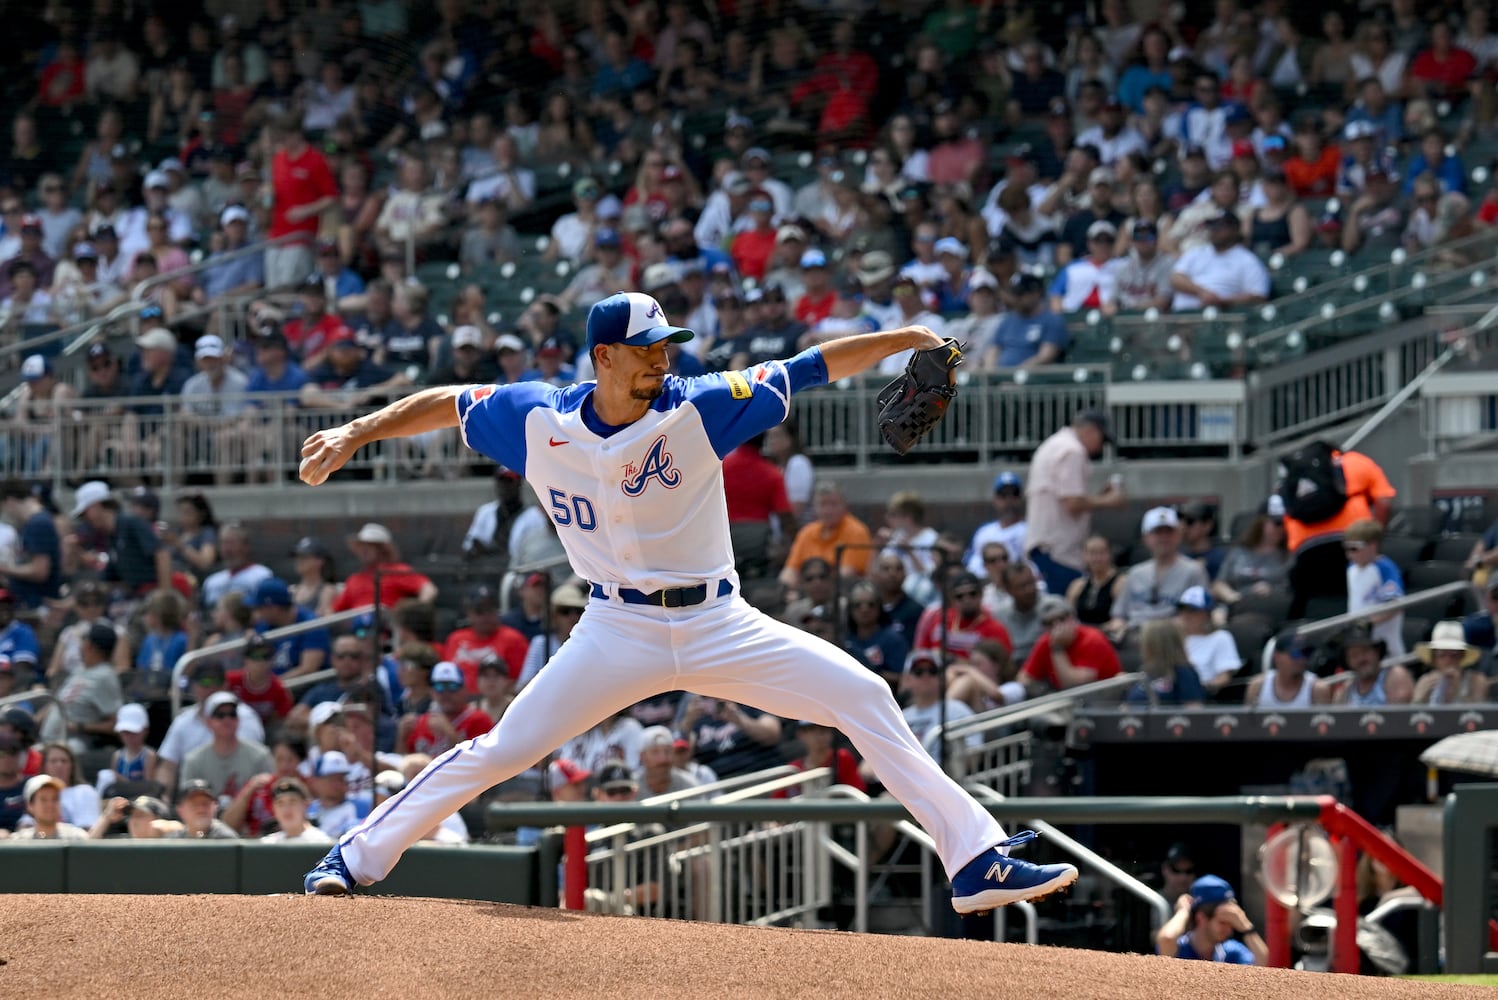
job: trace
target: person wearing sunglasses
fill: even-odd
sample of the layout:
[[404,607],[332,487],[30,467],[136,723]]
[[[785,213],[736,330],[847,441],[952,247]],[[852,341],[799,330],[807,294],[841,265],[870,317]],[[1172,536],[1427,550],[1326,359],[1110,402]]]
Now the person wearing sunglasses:
[[494,720],[471,702],[462,670],[454,663],[443,661],[434,666],[431,673],[432,702],[427,711],[417,718],[410,731],[410,751],[435,757],[461,741],[478,737],[493,728]]
[[[227,693],[227,671],[223,661],[216,659],[207,659],[195,664],[189,677],[189,695],[197,703],[183,709],[172,721],[158,749],[158,759],[153,778],[169,789],[177,788],[181,766],[191,752],[214,741],[215,731],[209,717],[208,703],[216,693]],[[256,712],[236,699],[233,703],[239,720],[236,732],[241,740],[263,743],[265,738],[264,726]]]
[[552,590],[550,598],[550,634],[541,634],[531,638],[515,688],[516,695],[523,690],[569,637],[587,608],[587,598],[580,588],[570,583],[563,583]]
[[1121,665],[1114,647],[1101,630],[1079,621],[1071,605],[1058,596],[1048,595],[1040,601],[1039,614],[1044,632],[1037,640],[1024,664],[1020,679],[1032,697],[1110,678],[1121,672]]
[[1148,621],[1173,617],[1180,597],[1191,587],[1207,588],[1209,582],[1203,565],[1180,554],[1181,533],[1178,513],[1171,507],[1155,507],[1146,512],[1141,523],[1141,533],[1151,557],[1131,567],[1126,576],[1121,592],[1115,600],[1105,630],[1116,643]]
[[917,651],[933,652],[944,643],[948,658],[963,659],[980,639],[996,640],[1007,651],[1013,651],[1013,642],[1006,628],[982,607],[983,586],[978,578],[963,570],[952,574],[947,584],[947,609],[943,616],[941,604],[928,608],[916,630],[914,645]]
[[238,732],[238,712],[241,702],[232,692],[225,690],[214,693],[205,703],[206,716],[211,734],[211,741],[186,755],[181,772],[182,787],[186,788],[200,780],[220,802],[225,803],[235,797],[246,783],[256,775],[272,773],[275,769],[274,760],[268,748],[258,741],[241,739]]
[[1402,657],[1407,651],[1403,636],[1404,611],[1378,612],[1378,606],[1405,597],[1405,589],[1401,572],[1392,559],[1380,552],[1384,529],[1377,520],[1363,519],[1350,524],[1344,533],[1343,546],[1347,559],[1348,614],[1365,614],[1371,622],[1373,637],[1387,643],[1388,657]]

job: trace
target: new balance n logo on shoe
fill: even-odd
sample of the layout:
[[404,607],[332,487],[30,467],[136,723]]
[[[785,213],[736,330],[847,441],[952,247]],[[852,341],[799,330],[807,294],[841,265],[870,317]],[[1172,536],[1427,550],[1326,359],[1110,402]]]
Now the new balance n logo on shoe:
[[1006,865],[1004,862],[995,862],[988,870],[985,876],[985,880],[993,880],[1003,883],[1012,871],[1015,866],[1011,863]]

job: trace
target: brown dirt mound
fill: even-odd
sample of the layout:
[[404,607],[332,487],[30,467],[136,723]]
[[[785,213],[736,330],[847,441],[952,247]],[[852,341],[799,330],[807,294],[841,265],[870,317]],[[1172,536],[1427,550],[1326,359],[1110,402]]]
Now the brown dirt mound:
[[782,997],[972,997],[1047,1000],[1192,998],[1198,1000],[1364,997],[1378,999],[1494,996],[1483,988],[1215,966],[1203,963],[1045,947],[753,928],[588,915],[477,902],[404,898],[335,898],[219,896],[19,895],[6,897],[0,934],[0,997],[202,997],[419,998],[524,997],[639,997],[653,1000]]

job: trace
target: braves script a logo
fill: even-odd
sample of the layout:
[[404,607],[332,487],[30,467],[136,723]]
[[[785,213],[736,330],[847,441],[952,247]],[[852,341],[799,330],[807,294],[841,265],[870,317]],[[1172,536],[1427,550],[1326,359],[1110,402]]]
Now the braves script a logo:
[[646,312],[645,317],[646,319],[657,318],[663,318],[663,314],[660,306],[658,302],[652,302],[651,308]]
[[675,489],[681,482],[681,472],[674,467],[671,453],[666,451],[666,435],[661,435],[652,443],[643,460],[638,466],[632,463],[625,465],[624,477],[621,487],[625,495],[634,498],[642,495],[652,478],[658,479],[664,488]]

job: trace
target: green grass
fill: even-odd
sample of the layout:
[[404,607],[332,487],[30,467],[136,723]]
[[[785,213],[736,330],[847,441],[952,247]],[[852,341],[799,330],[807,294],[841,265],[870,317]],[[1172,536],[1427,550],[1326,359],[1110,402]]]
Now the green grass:
[[1429,975],[1425,976],[1408,976],[1403,978],[1448,984],[1471,985],[1478,985],[1498,988],[1498,975]]

